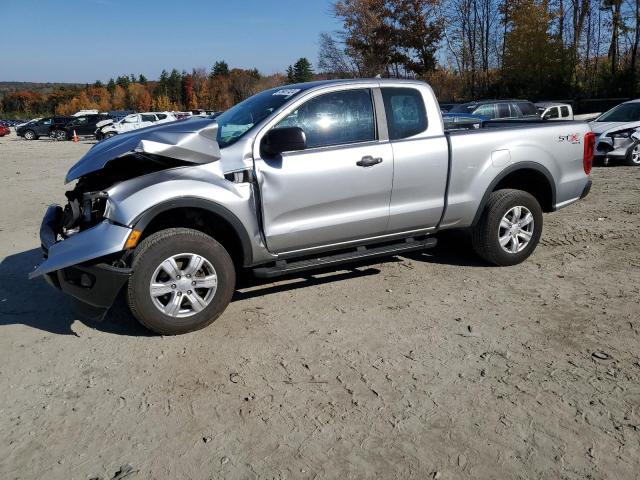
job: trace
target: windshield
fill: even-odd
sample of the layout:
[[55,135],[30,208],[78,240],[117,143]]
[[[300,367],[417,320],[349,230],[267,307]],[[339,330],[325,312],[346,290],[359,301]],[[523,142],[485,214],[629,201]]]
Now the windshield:
[[253,96],[247,99],[221,114],[216,119],[219,126],[217,137],[218,144],[222,148],[226,147],[234,143],[252,127],[270,115],[276,110],[293,97],[299,93],[302,89],[282,88],[268,90]]
[[605,113],[595,120],[597,122],[633,122],[640,121],[640,102],[635,102],[633,103],[625,103],[620,105]]
[[461,104],[455,105],[446,113],[465,113],[467,114],[472,112],[477,106],[476,104],[472,104],[466,103],[468,104]]

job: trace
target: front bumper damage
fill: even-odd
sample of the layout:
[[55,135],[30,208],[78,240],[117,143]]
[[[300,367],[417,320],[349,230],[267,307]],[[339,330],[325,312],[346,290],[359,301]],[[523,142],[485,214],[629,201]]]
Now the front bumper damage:
[[613,162],[620,162],[625,160],[630,154],[638,141],[631,136],[627,137],[619,137],[601,136],[596,143],[596,148],[594,158],[595,161],[606,165]]
[[50,205],[46,211],[40,230],[40,237],[44,260],[28,277],[33,279],[42,275],[49,284],[69,295],[76,300],[76,309],[83,317],[101,318],[112,305],[117,295],[132,273],[130,268],[123,268],[104,262],[105,257],[122,251],[131,232],[130,228],[114,224],[106,220],[93,227],[60,240],[62,209],[59,205]]

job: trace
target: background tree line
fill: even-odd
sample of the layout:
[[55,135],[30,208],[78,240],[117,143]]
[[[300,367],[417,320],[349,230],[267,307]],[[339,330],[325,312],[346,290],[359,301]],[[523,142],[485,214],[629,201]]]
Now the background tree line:
[[333,13],[342,23],[342,29],[334,34],[324,33],[320,35],[319,68],[340,77],[381,76],[420,78],[430,82],[442,100],[462,100],[486,97],[566,98],[625,97],[637,96],[639,90],[638,65],[638,48],[640,41],[640,0],[338,0],[333,5]]
[[191,71],[163,70],[157,80],[149,80],[142,75],[123,75],[104,83],[98,81],[91,85],[65,85],[44,89],[21,90],[3,94],[0,88],[0,111],[3,116],[32,116],[50,114],[70,114],[82,109],[115,110],[185,110],[199,108],[223,110],[259,91],[278,85],[327,78],[376,76],[424,79],[430,83],[441,101],[461,101],[480,98],[519,97],[533,100],[620,97],[636,97],[640,92],[638,50],[640,42],[640,0],[335,0],[332,11],[341,24],[340,31],[320,34],[317,73],[308,59],[302,58],[289,66],[284,74],[263,75],[256,69],[230,68],[225,61],[217,61],[210,70],[198,68]]
[[125,75],[110,79],[106,84],[100,81],[85,85],[57,85],[51,89],[46,87],[30,90],[23,89],[4,94],[0,100],[0,113],[4,116],[29,117],[54,114],[69,115],[84,109],[97,109],[102,112],[120,110],[151,111],[180,111],[202,108],[214,110],[225,110],[255,93],[287,82],[286,76],[281,74],[264,76],[255,69],[230,68],[225,61],[217,61],[209,71],[203,68],[194,69],[190,72],[176,70],[162,71],[158,80],[150,81],[143,75]]

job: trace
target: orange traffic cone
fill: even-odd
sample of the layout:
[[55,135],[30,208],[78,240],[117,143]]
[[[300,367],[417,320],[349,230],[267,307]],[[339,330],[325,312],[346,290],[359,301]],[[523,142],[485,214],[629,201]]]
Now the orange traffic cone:
[[78,137],[75,130],[73,130],[73,141],[74,143],[78,143]]

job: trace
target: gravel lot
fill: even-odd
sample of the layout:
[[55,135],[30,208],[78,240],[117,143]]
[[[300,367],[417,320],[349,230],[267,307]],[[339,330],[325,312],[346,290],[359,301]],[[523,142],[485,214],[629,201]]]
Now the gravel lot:
[[14,135],[0,139],[0,256],[0,479],[330,478],[494,478],[637,479],[640,464],[640,167],[595,168],[593,190],[586,200],[546,217],[543,239],[536,253],[524,264],[509,268],[490,268],[471,255],[465,239],[446,235],[436,250],[366,265],[241,288],[226,313],[207,330],[177,337],[148,336],[120,303],[101,324],[76,321],[64,297],[40,281],[27,281],[27,274],[39,260],[37,231],[46,204],[63,201],[63,177],[69,167],[89,148],[92,142],[21,141]]

